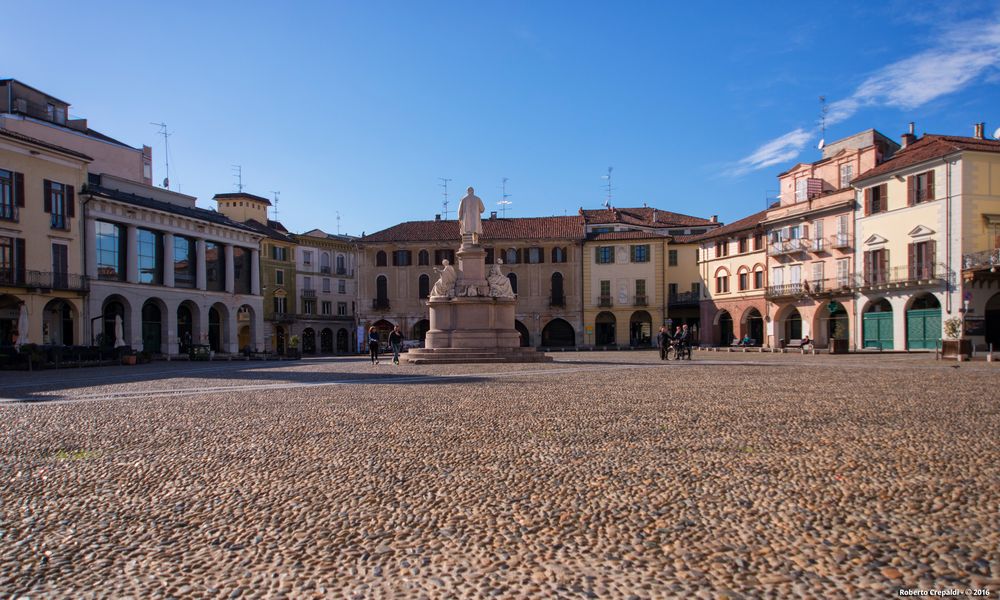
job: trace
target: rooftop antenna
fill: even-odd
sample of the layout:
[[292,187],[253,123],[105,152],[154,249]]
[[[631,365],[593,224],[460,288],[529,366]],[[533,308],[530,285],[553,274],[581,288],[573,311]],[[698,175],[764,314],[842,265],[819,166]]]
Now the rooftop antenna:
[[242,183],[242,165],[231,165],[231,171],[233,175],[236,179],[236,187],[238,192],[242,193],[244,187]]
[[817,146],[820,151],[825,147],[825,136],[826,118],[829,108],[826,103],[826,97],[821,95],[819,98],[821,109],[821,138]]
[[501,181],[501,187],[502,191],[501,196],[501,200],[497,203],[501,208],[502,218],[506,218],[506,211],[507,207],[513,203],[507,199],[512,195],[506,193],[506,184],[509,179],[507,177],[503,177]]
[[274,221],[278,222],[278,209],[279,197],[280,191],[270,191],[273,195],[274,199],[273,202],[273,207]]
[[151,122],[150,124],[159,127],[158,135],[162,135],[164,139],[164,148],[165,170],[166,176],[163,181],[163,187],[169,189],[170,185],[169,178],[169,159],[168,138],[171,134],[168,133],[167,126],[165,123],[157,123]]
[[607,170],[607,174],[602,176],[602,178],[607,180],[606,188],[607,194],[606,200],[604,204],[605,208],[610,208],[611,204],[612,194],[612,175],[613,167],[609,166]]
[[445,220],[448,220],[449,208],[448,187],[448,183],[453,179],[440,177],[438,178],[442,183],[438,186],[443,188],[443,195],[444,199],[443,204],[443,211]]
[[341,233],[341,229],[340,225],[341,221],[341,217],[339,211],[336,211],[337,232],[338,237]]

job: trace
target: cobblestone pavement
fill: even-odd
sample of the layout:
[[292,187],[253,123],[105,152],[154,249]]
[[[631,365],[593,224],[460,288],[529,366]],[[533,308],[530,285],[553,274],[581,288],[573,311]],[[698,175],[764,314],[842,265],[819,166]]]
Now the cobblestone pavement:
[[940,363],[927,356],[822,356],[697,353],[691,362],[661,364],[653,352],[555,353],[556,362],[542,365],[372,366],[359,357],[278,363],[176,363],[0,375],[0,597],[65,597],[589,597],[896,596],[899,589],[1000,591],[1000,364]]

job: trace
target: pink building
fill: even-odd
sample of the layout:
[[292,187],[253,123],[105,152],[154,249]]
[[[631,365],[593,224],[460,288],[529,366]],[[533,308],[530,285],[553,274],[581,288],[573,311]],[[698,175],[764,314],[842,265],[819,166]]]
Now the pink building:
[[780,203],[769,210],[762,224],[768,232],[767,261],[770,277],[766,293],[771,317],[766,333],[768,345],[778,347],[807,336],[819,347],[826,347],[833,338],[848,340],[848,347],[858,347],[860,342],[849,338],[853,327],[855,279],[854,256],[856,242],[854,234],[855,192],[851,184],[854,177],[876,166],[894,154],[901,146],[878,132],[871,129],[824,146],[821,160],[810,163],[800,163],[779,175]]

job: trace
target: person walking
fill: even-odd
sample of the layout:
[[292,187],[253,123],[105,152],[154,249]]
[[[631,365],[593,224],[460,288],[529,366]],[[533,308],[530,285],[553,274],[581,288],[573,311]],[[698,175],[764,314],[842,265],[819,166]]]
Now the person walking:
[[375,327],[371,326],[369,330],[368,339],[368,344],[372,366],[379,364],[379,360],[378,356],[379,352],[379,337]]
[[404,338],[397,324],[389,335],[388,340],[393,353],[393,362],[395,365],[399,365],[399,358]]
[[668,353],[670,340],[670,336],[665,325],[660,327],[657,337],[657,344],[659,349],[660,361],[669,359]]

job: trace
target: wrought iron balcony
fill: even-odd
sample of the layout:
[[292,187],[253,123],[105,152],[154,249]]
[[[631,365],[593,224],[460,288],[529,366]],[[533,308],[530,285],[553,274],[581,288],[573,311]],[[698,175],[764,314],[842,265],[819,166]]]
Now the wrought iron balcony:
[[636,306],[647,306],[648,302],[647,296],[644,294],[637,294],[634,296],[633,305]]
[[992,269],[1000,267],[1000,248],[991,250],[966,254],[962,257],[962,270],[969,271]]
[[933,286],[942,284],[950,280],[950,274],[945,266],[941,264],[916,264],[866,271],[863,275],[860,282],[861,287],[872,288],[891,288]]
[[806,280],[802,282],[768,286],[765,296],[769,298],[794,297],[814,297],[835,296],[851,294],[858,286],[857,278],[849,274],[842,276],[818,280]]
[[690,292],[682,292],[674,294],[670,294],[668,297],[668,304],[672,306],[689,305],[694,305],[698,304],[700,300],[698,292],[688,291]]
[[330,274],[331,272],[331,268],[328,264],[327,266],[321,266],[319,271],[323,274]]
[[301,290],[301,297],[304,299],[316,299],[316,289],[306,288]]
[[373,309],[378,310],[390,310],[390,303],[388,298],[374,298],[373,301]]
[[598,297],[598,301],[597,303],[599,307],[609,307],[613,306],[612,297],[610,296],[602,296],[604,295]]
[[839,233],[829,236],[830,248],[843,250],[844,249],[849,249],[853,247],[853,236],[847,233]]
[[3,268],[0,272],[0,285],[16,287],[76,291],[89,291],[89,279],[85,276],[76,274],[33,271],[29,270],[24,273],[23,277],[15,271]]
[[808,241],[808,247],[811,252],[816,253],[823,252],[825,249],[825,240],[821,238],[817,238]]

